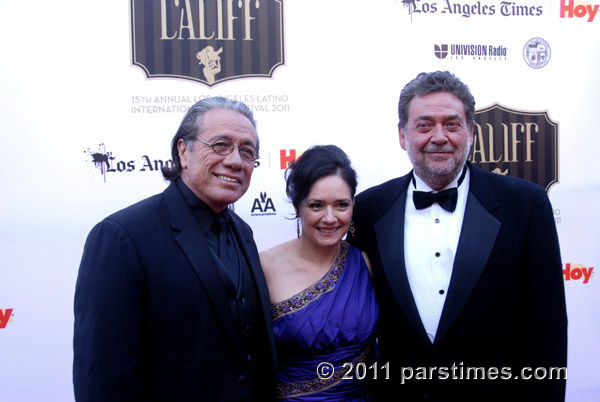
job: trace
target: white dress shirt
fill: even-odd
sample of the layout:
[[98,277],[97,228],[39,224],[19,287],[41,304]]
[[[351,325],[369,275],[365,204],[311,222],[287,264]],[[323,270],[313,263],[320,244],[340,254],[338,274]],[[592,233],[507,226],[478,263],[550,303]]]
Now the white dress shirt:
[[[454,261],[462,226],[469,187],[470,172],[467,167],[466,175],[458,189],[457,205],[454,212],[448,212],[435,203],[428,208],[417,210],[412,199],[415,186],[417,191],[433,191],[418,175],[414,175],[415,181],[409,184],[405,209],[404,244],[405,265],[409,283],[420,317],[430,341],[434,342],[439,322],[449,287]],[[459,175],[444,189],[456,187],[459,179]]]

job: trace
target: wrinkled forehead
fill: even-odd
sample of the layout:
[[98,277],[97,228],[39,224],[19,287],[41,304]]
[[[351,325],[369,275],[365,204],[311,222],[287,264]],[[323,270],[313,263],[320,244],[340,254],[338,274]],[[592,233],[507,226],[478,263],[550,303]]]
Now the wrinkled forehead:
[[435,117],[458,118],[466,122],[466,115],[465,106],[459,98],[453,94],[448,92],[435,92],[424,95],[416,95],[410,100],[408,111],[408,119],[411,120],[422,118],[430,119]]
[[226,138],[232,141],[252,145],[258,147],[258,136],[255,128],[250,119],[249,119],[241,113],[227,109],[215,109],[207,112],[200,118],[201,124],[198,130],[198,137],[208,141],[220,138]]

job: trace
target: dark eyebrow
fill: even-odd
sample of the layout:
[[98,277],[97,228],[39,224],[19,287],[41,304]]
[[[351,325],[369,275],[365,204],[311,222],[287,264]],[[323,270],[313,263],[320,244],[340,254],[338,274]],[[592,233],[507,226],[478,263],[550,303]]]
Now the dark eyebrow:
[[433,117],[428,115],[420,115],[422,116],[417,116],[416,121],[423,120],[433,120]]
[[[451,120],[455,119],[462,120],[460,115],[456,114],[451,114],[453,115],[449,115],[441,116],[445,119],[443,120]],[[433,116],[429,115],[420,115],[422,116],[417,116],[417,121],[421,120],[425,120],[432,121],[436,119]]]
[[[352,198],[342,198],[334,200],[334,202],[352,202]],[[312,202],[324,203],[324,201],[320,199],[307,199],[306,201],[307,203]]]

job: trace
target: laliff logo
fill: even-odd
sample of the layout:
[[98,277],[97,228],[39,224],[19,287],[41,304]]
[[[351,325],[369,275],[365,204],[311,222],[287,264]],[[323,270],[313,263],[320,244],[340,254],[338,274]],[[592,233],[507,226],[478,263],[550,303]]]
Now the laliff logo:
[[565,281],[582,281],[583,284],[587,284],[592,277],[593,272],[594,268],[590,267],[580,264],[576,264],[566,263],[563,272],[563,276]]
[[276,210],[273,203],[272,199],[268,197],[266,192],[261,192],[258,198],[255,199],[251,210],[251,216],[257,216],[276,215]]
[[226,80],[250,77],[270,77],[276,68],[284,63],[282,0],[184,0],[131,0],[132,34],[132,62],[144,70],[148,78],[161,77],[168,77],[194,80],[210,86]]
[[106,151],[106,147],[104,143],[100,143],[95,151],[88,148],[83,152],[90,157],[90,161],[100,172],[103,177],[104,182],[106,183],[107,174],[118,173],[128,173],[136,171],[143,172],[160,172],[163,167],[171,167],[173,163],[170,159],[166,161],[159,159],[154,159],[147,155],[143,155],[137,160],[133,159],[129,160],[125,160],[115,157],[111,151]]
[[539,69],[546,66],[550,60],[551,54],[551,49],[548,43],[544,39],[540,38],[531,38],[525,45],[523,49],[523,56],[526,63],[532,68]]
[[587,22],[593,22],[594,18],[599,14],[600,4],[593,5],[586,2],[577,2],[580,4],[576,4],[575,0],[560,0],[560,18],[586,18]]
[[547,192],[552,184],[558,182],[558,124],[549,119],[548,112],[528,112],[511,109],[497,103],[487,108],[476,111],[473,144],[469,158],[472,163],[486,170],[522,178],[533,182],[545,188]]
[[295,149],[283,149],[281,150],[280,151],[280,169],[284,170],[288,168],[292,162],[296,161],[302,155],[303,151],[298,151]]
[[451,60],[465,60],[488,61],[506,61],[508,51],[506,47],[501,45],[479,44],[445,44],[437,45],[434,45],[434,53],[437,58],[442,59],[446,58],[449,54]]
[[12,317],[13,315],[13,309],[11,308],[9,309],[0,309],[0,329],[5,329],[8,323],[13,321]]
[[447,44],[437,45],[438,44],[434,45],[434,53],[437,58],[442,59],[446,58],[448,54],[448,46]]

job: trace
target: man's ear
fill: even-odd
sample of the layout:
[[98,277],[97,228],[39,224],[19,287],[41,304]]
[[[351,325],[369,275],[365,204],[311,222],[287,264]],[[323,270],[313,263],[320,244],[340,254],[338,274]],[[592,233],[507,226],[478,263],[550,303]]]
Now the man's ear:
[[402,149],[406,150],[406,140],[404,130],[403,131],[402,127],[398,126],[399,137],[399,141],[402,148]]
[[188,149],[187,145],[183,139],[179,139],[177,143],[177,147],[180,160],[181,167],[184,169],[188,168],[187,167],[187,153]]
[[473,145],[474,135],[474,129],[475,123],[472,123],[469,130],[469,146],[471,147]]

